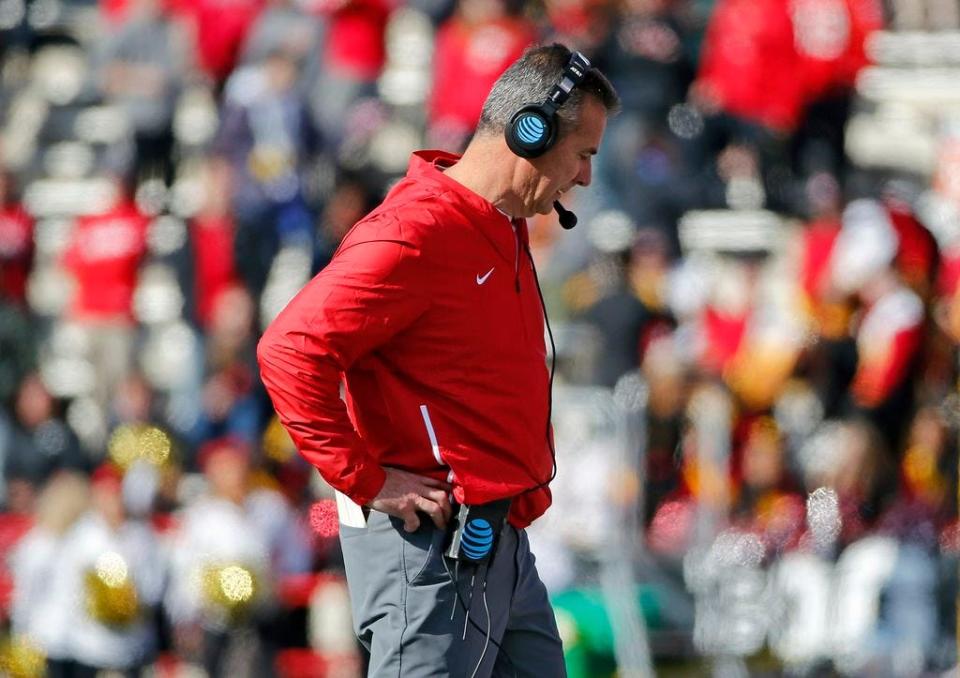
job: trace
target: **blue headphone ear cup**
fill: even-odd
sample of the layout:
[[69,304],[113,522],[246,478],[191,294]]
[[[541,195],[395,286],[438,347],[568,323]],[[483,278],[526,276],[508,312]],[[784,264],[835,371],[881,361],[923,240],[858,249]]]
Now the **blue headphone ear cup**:
[[556,115],[545,110],[544,105],[532,104],[522,108],[513,115],[505,130],[506,141],[509,147],[516,155],[526,158],[533,158],[541,156],[549,150],[555,142],[557,133],[557,126]]

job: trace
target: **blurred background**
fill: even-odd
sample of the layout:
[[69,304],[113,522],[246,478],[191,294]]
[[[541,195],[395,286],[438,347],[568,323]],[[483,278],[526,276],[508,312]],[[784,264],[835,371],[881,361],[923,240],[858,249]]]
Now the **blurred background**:
[[559,40],[585,52],[616,84],[624,101],[595,162],[594,185],[570,199],[581,226],[562,236],[553,216],[532,220],[533,245],[557,341],[554,410],[559,462],[554,508],[530,531],[542,576],[552,592],[571,676],[953,676],[957,662],[958,470],[960,295],[960,3],[956,0],[6,0],[0,0],[0,671],[10,676],[359,676],[365,663],[351,631],[332,492],[295,452],[259,382],[253,351],[259,334],[297,290],[328,261],[344,233],[380,199],[418,147],[462,150],[492,81],[534,41]]

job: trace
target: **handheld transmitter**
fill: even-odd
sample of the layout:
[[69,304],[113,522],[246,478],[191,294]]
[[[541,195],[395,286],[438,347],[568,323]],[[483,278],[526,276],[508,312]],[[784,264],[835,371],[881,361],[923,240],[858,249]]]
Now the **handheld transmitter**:
[[485,504],[469,505],[460,505],[456,515],[452,518],[448,527],[447,542],[444,554],[448,558],[473,564],[480,564],[489,561],[494,552],[509,511],[511,499],[507,498]]

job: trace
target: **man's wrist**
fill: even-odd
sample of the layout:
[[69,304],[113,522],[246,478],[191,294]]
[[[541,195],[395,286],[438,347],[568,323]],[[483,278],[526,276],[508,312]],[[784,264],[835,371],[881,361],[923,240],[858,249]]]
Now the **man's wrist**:
[[369,506],[379,494],[386,480],[386,472],[381,466],[372,464],[366,468],[350,489],[344,493],[353,501],[360,506]]

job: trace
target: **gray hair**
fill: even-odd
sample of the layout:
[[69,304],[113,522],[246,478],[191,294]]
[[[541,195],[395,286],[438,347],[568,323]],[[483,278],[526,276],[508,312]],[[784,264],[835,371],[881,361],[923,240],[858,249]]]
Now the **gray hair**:
[[[526,105],[543,103],[552,87],[558,83],[572,54],[568,48],[558,43],[534,47],[529,49],[502,74],[494,84],[484,104],[476,131],[477,135],[502,134],[514,114]],[[591,67],[584,79],[571,93],[570,98],[559,108],[560,133],[576,128],[584,99],[588,95],[596,98],[604,107],[609,115],[620,109],[620,99],[612,84],[597,68]]]

